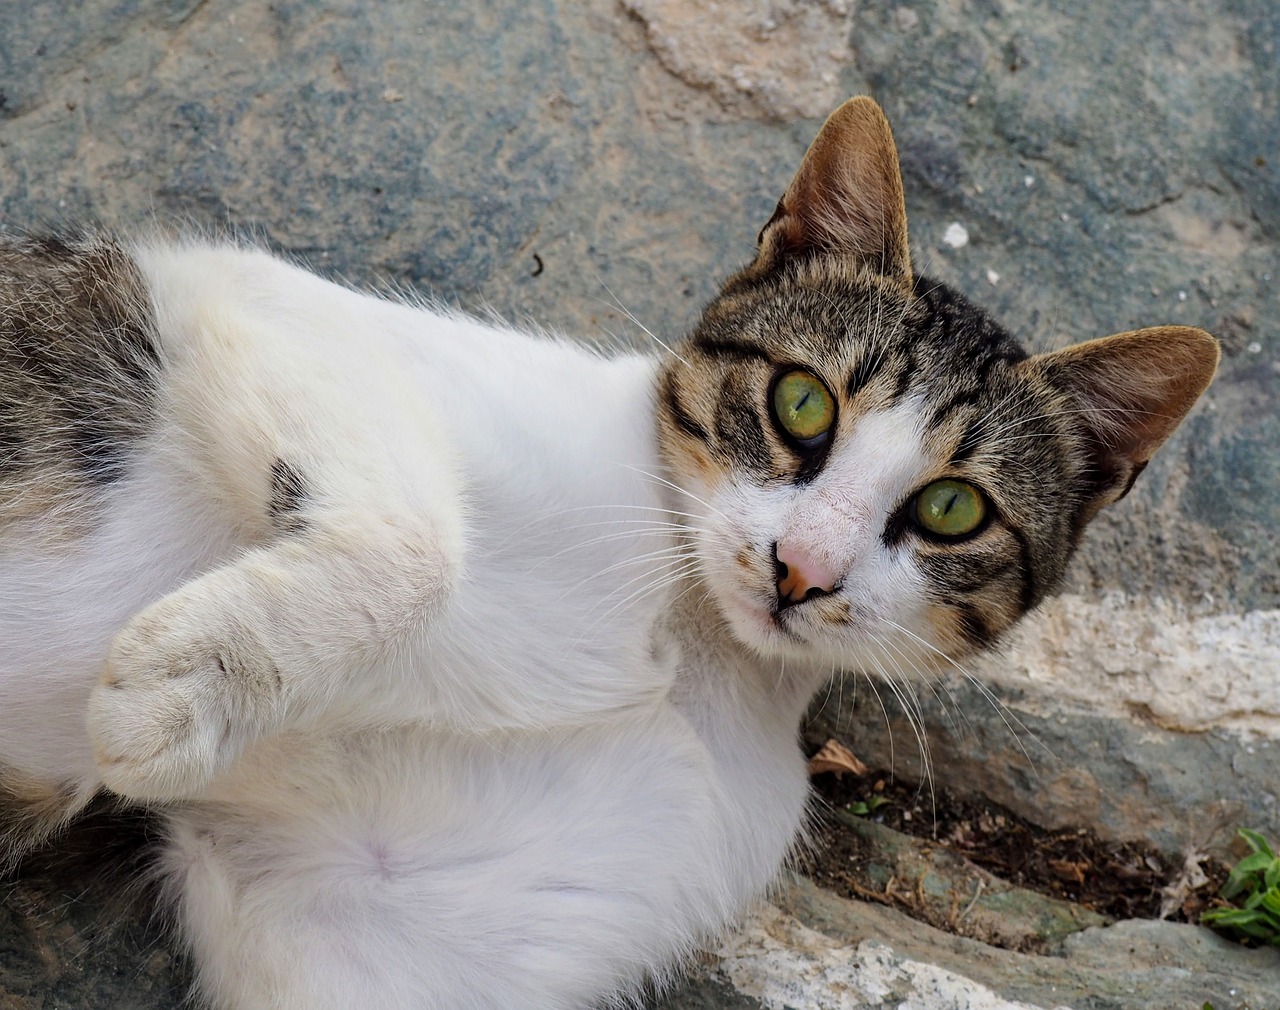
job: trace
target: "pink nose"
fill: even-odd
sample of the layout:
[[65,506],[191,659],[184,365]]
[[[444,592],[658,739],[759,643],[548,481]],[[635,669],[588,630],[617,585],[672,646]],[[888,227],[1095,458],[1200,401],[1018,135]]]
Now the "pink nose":
[[839,583],[839,576],[821,563],[816,561],[800,548],[791,545],[777,544],[775,550],[778,598],[782,607],[802,602],[813,597],[831,594]]

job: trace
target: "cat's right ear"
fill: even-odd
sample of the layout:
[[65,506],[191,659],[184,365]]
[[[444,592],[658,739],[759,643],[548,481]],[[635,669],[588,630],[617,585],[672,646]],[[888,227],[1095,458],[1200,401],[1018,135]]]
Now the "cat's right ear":
[[1020,368],[1037,370],[1075,402],[1067,413],[1089,455],[1085,511],[1085,520],[1091,519],[1099,509],[1124,497],[1157,449],[1166,441],[1213,379],[1220,357],[1219,342],[1201,329],[1182,326],[1159,326],[1097,339],[1029,359]]
[[861,95],[845,102],[825,122],[774,213],[759,235],[757,258],[739,277],[750,280],[766,275],[790,258],[826,253],[854,261],[909,288],[912,281],[904,197],[896,146],[885,113],[873,99]]

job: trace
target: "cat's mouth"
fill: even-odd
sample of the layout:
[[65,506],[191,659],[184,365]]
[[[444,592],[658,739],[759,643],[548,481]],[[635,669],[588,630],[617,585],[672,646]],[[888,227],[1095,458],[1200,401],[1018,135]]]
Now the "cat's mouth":
[[839,655],[845,658],[875,644],[880,636],[873,630],[884,623],[873,607],[841,593],[795,603],[786,603],[775,594],[766,594],[741,583],[734,586],[722,586],[718,595],[720,608],[739,640],[752,649],[766,655],[783,655],[799,659]]
[[771,628],[795,642],[801,642],[805,641],[804,637],[800,634],[795,626],[795,611],[782,609],[775,605],[767,610],[769,624]]
[[766,652],[788,645],[793,647],[808,644],[808,638],[800,630],[806,622],[799,616],[797,607],[782,607],[777,601],[765,602],[745,592],[733,592],[722,603],[722,607],[739,638],[749,645]]

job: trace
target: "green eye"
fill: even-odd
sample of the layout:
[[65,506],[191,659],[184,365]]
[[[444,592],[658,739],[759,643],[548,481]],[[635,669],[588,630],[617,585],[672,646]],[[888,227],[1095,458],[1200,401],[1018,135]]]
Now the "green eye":
[[816,446],[829,432],[835,420],[835,401],[820,379],[808,372],[796,370],[785,373],[775,383],[772,399],[773,410],[780,425],[789,434],[807,448]]
[[944,479],[929,484],[917,495],[915,506],[915,517],[918,524],[927,532],[946,537],[959,537],[972,532],[979,527],[986,515],[986,502],[981,492],[970,484],[958,480]]

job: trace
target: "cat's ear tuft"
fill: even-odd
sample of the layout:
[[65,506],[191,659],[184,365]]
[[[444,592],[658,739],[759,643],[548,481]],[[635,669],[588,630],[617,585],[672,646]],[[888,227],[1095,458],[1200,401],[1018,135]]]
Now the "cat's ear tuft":
[[761,276],[789,258],[818,252],[846,256],[909,288],[911,280],[906,214],[897,150],[887,118],[879,105],[869,97],[861,96],[846,101],[825,122],[769,222],[759,234],[757,259],[744,272],[749,276]]
[[1190,327],[1162,326],[1127,332],[1091,341],[1032,358],[1026,366],[1042,369],[1051,383],[1068,393],[1078,405],[1077,422],[1093,455],[1090,496],[1086,518],[1125,496],[1156,450],[1171,435],[1212,380],[1221,354],[1217,340],[1202,330]]

